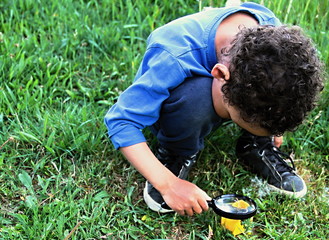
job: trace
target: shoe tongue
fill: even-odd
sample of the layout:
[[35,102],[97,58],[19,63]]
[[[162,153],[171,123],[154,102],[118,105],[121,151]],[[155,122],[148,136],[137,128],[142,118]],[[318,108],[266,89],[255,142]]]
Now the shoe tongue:
[[282,176],[286,174],[290,174],[291,170],[292,170],[290,166],[286,163],[279,162],[276,168],[277,170]]
[[270,160],[271,162],[275,163],[276,166],[275,167],[278,172],[283,176],[283,175],[292,174],[291,172],[293,169],[293,167],[289,166],[289,165],[280,155],[280,151],[274,145],[270,137],[257,137],[256,141],[257,143],[260,147],[265,146],[267,154],[265,153]]
[[282,157],[277,154],[273,154],[272,150],[271,152],[270,150],[266,155],[271,162],[275,163],[275,167],[278,172],[282,175],[286,173],[289,174],[293,169]]

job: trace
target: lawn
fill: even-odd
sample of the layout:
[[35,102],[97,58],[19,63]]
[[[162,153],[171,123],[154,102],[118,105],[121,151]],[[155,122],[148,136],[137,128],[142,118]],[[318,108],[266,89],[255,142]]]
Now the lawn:
[[[190,217],[173,214],[160,215],[148,209],[141,198],[145,180],[111,145],[103,119],[106,112],[125,88],[132,82],[146,47],[146,39],[151,31],[178,17],[197,12],[206,6],[223,7],[226,1],[173,0],[169,1],[133,0],[1,0],[0,5],[0,218],[0,239],[194,239],[235,239],[232,234],[220,226],[220,218],[211,210],[203,214]],[[234,147],[239,131],[237,126],[230,124],[220,129],[207,138],[206,144],[190,177],[191,181],[203,189],[211,196],[228,193],[244,194],[255,199],[259,208],[252,222],[246,222],[250,229],[236,239],[326,239],[329,235],[329,187],[328,183],[329,167],[329,84],[326,84],[317,107],[294,133],[285,133],[285,142],[282,148],[294,157],[299,173],[307,182],[308,194],[300,200],[287,198],[268,191],[263,182],[244,170],[236,159]],[[284,23],[300,25],[313,40],[327,68],[329,64],[329,4],[327,0],[264,0],[258,1],[271,8]]]

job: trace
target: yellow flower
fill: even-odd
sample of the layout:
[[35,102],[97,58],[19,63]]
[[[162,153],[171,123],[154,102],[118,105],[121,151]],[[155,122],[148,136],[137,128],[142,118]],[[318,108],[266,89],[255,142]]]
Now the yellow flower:
[[241,209],[245,209],[249,207],[250,205],[246,202],[242,200],[239,200],[235,202],[231,205],[234,207]]
[[235,236],[244,232],[245,232],[245,229],[241,223],[241,220],[230,219],[222,217],[221,220],[221,225],[225,227],[227,229],[231,231],[234,236]]
[[[234,236],[245,232],[245,228],[244,227],[241,223],[241,220],[230,219],[222,217],[221,220],[221,225],[225,227],[227,229],[231,231]],[[237,208],[244,209],[248,208],[250,205],[246,202],[242,200],[238,200],[232,204],[232,206]]]

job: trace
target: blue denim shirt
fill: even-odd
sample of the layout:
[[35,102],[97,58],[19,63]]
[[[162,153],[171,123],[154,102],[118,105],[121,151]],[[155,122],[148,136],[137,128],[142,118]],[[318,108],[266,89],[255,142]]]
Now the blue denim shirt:
[[158,120],[162,103],[169,97],[170,90],[178,86],[187,78],[193,76],[205,76],[212,77],[210,72],[215,64],[217,63],[215,45],[215,37],[217,29],[222,20],[233,13],[240,12],[247,12],[254,16],[258,21],[260,25],[281,25],[280,22],[270,10],[261,5],[254,3],[244,3],[237,7],[216,8],[179,18],[155,30],[148,38],[146,51],[135,78],[133,84],[122,93],[115,104],[110,108],[105,117],[105,123],[108,129],[108,133],[115,148],[130,146],[141,142],[145,142],[146,140],[141,130],[153,124]]

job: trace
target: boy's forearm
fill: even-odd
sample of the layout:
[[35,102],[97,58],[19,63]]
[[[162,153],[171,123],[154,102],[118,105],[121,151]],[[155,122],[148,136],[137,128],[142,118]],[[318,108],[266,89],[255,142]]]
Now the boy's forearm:
[[177,178],[173,173],[169,170],[157,159],[148,146],[145,141],[128,147],[123,147],[119,149],[127,159],[159,192],[169,187],[170,183]]

